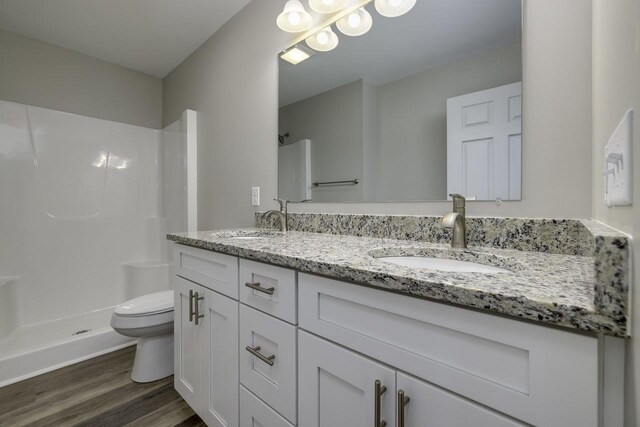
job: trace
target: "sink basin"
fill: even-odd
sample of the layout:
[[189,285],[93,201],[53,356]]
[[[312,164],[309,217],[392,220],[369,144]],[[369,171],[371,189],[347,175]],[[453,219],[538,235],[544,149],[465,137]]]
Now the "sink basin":
[[232,237],[228,237],[232,239],[243,240],[248,240],[261,239],[266,238],[271,236],[236,236]]
[[419,256],[390,256],[388,257],[379,257],[378,260],[406,267],[422,269],[427,269],[450,272],[465,272],[488,273],[511,273],[512,271],[507,269],[473,262],[453,259]]
[[282,236],[283,234],[278,232],[266,230],[240,230],[236,231],[232,231],[220,232],[217,237],[227,238],[237,240],[250,240],[270,238]]

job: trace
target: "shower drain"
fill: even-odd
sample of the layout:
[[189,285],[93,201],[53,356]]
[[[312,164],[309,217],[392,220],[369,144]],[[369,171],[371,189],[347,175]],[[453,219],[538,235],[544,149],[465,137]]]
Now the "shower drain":
[[73,333],[72,332],[72,336],[74,336],[86,333],[91,331],[91,329],[83,329],[78,331],[77,331]]

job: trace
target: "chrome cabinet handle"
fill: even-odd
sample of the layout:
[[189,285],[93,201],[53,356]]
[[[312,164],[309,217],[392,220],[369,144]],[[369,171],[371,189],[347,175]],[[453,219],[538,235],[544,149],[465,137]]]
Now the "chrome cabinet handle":
[[192,322],[194,317],[193,304],[194,292],[190,288],[189,293],[189,322]]
[[404,391],[401,389],[397,391],[397,423],[396,427],[405,427],[405,416],[404,409],[411,399],[405,395]]
[[199,314],[199,301],[203,300],[205,298],[200,296],[198,292],[194,292],[194,311],[195,325],[199,325],[199,319],[203,318],[205,314]]
[[260,292],[264,293],[268,295],[273,295],[275,289],[274,287],[266,288],[261,287],[261,286],[260,282],[252,283],[249,282],[245,283],[246,288],[247,287],[257,291]]
[[274,361],[276,357],[275,355],[265,356],[258,351],[262,348],[259,346],[254,347],[246,346],[246,350],[254,356],[270,366],[273,366],[275,362]]
[[382,395],[386,392],[387,388],[381,384],[380,380],[375,380],[374,391],[375,399],[374,403],[375,417],[375,422],[374,427],[386,427],[387,423],[383,420],[381,420],[381,399]]

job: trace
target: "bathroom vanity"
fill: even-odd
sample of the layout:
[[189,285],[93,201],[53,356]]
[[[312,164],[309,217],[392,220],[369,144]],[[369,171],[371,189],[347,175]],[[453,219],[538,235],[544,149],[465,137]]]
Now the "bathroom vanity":
[[[596,253],[572,255],[487,247],[453,250],[445,245],[425,242],[291,231],[285,234],[263,229],[200,232],[168,235],[174,244],[173,280],[175,291],[175,388],[210,426],[387,426],[408,427],[469,425],[471,419],[474,426],[622,426],[624,349],[626,332],[626,305],[615,307],[615,284],[604,286],[605,277],[621,277],[612,268],[625,269],[603,245],[620,238],[589,224]],[[388,263],[382,258],[391,255],[428,256],[441,259],[469,261],[510,270],[504,274],[429,270]],[[606,294],[607,306],[597,302]]]

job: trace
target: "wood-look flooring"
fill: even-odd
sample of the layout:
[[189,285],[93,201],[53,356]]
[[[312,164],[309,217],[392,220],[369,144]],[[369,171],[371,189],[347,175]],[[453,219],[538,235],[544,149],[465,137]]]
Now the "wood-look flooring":
[[0,427],[29,426],[154,426],[179,427],[205,426],[204,422],[199,418],[173,388],[173,377],[146,384],[139,384],[131,381],[130,376],[135,350],[133,346],[26,380],[0,389]]

